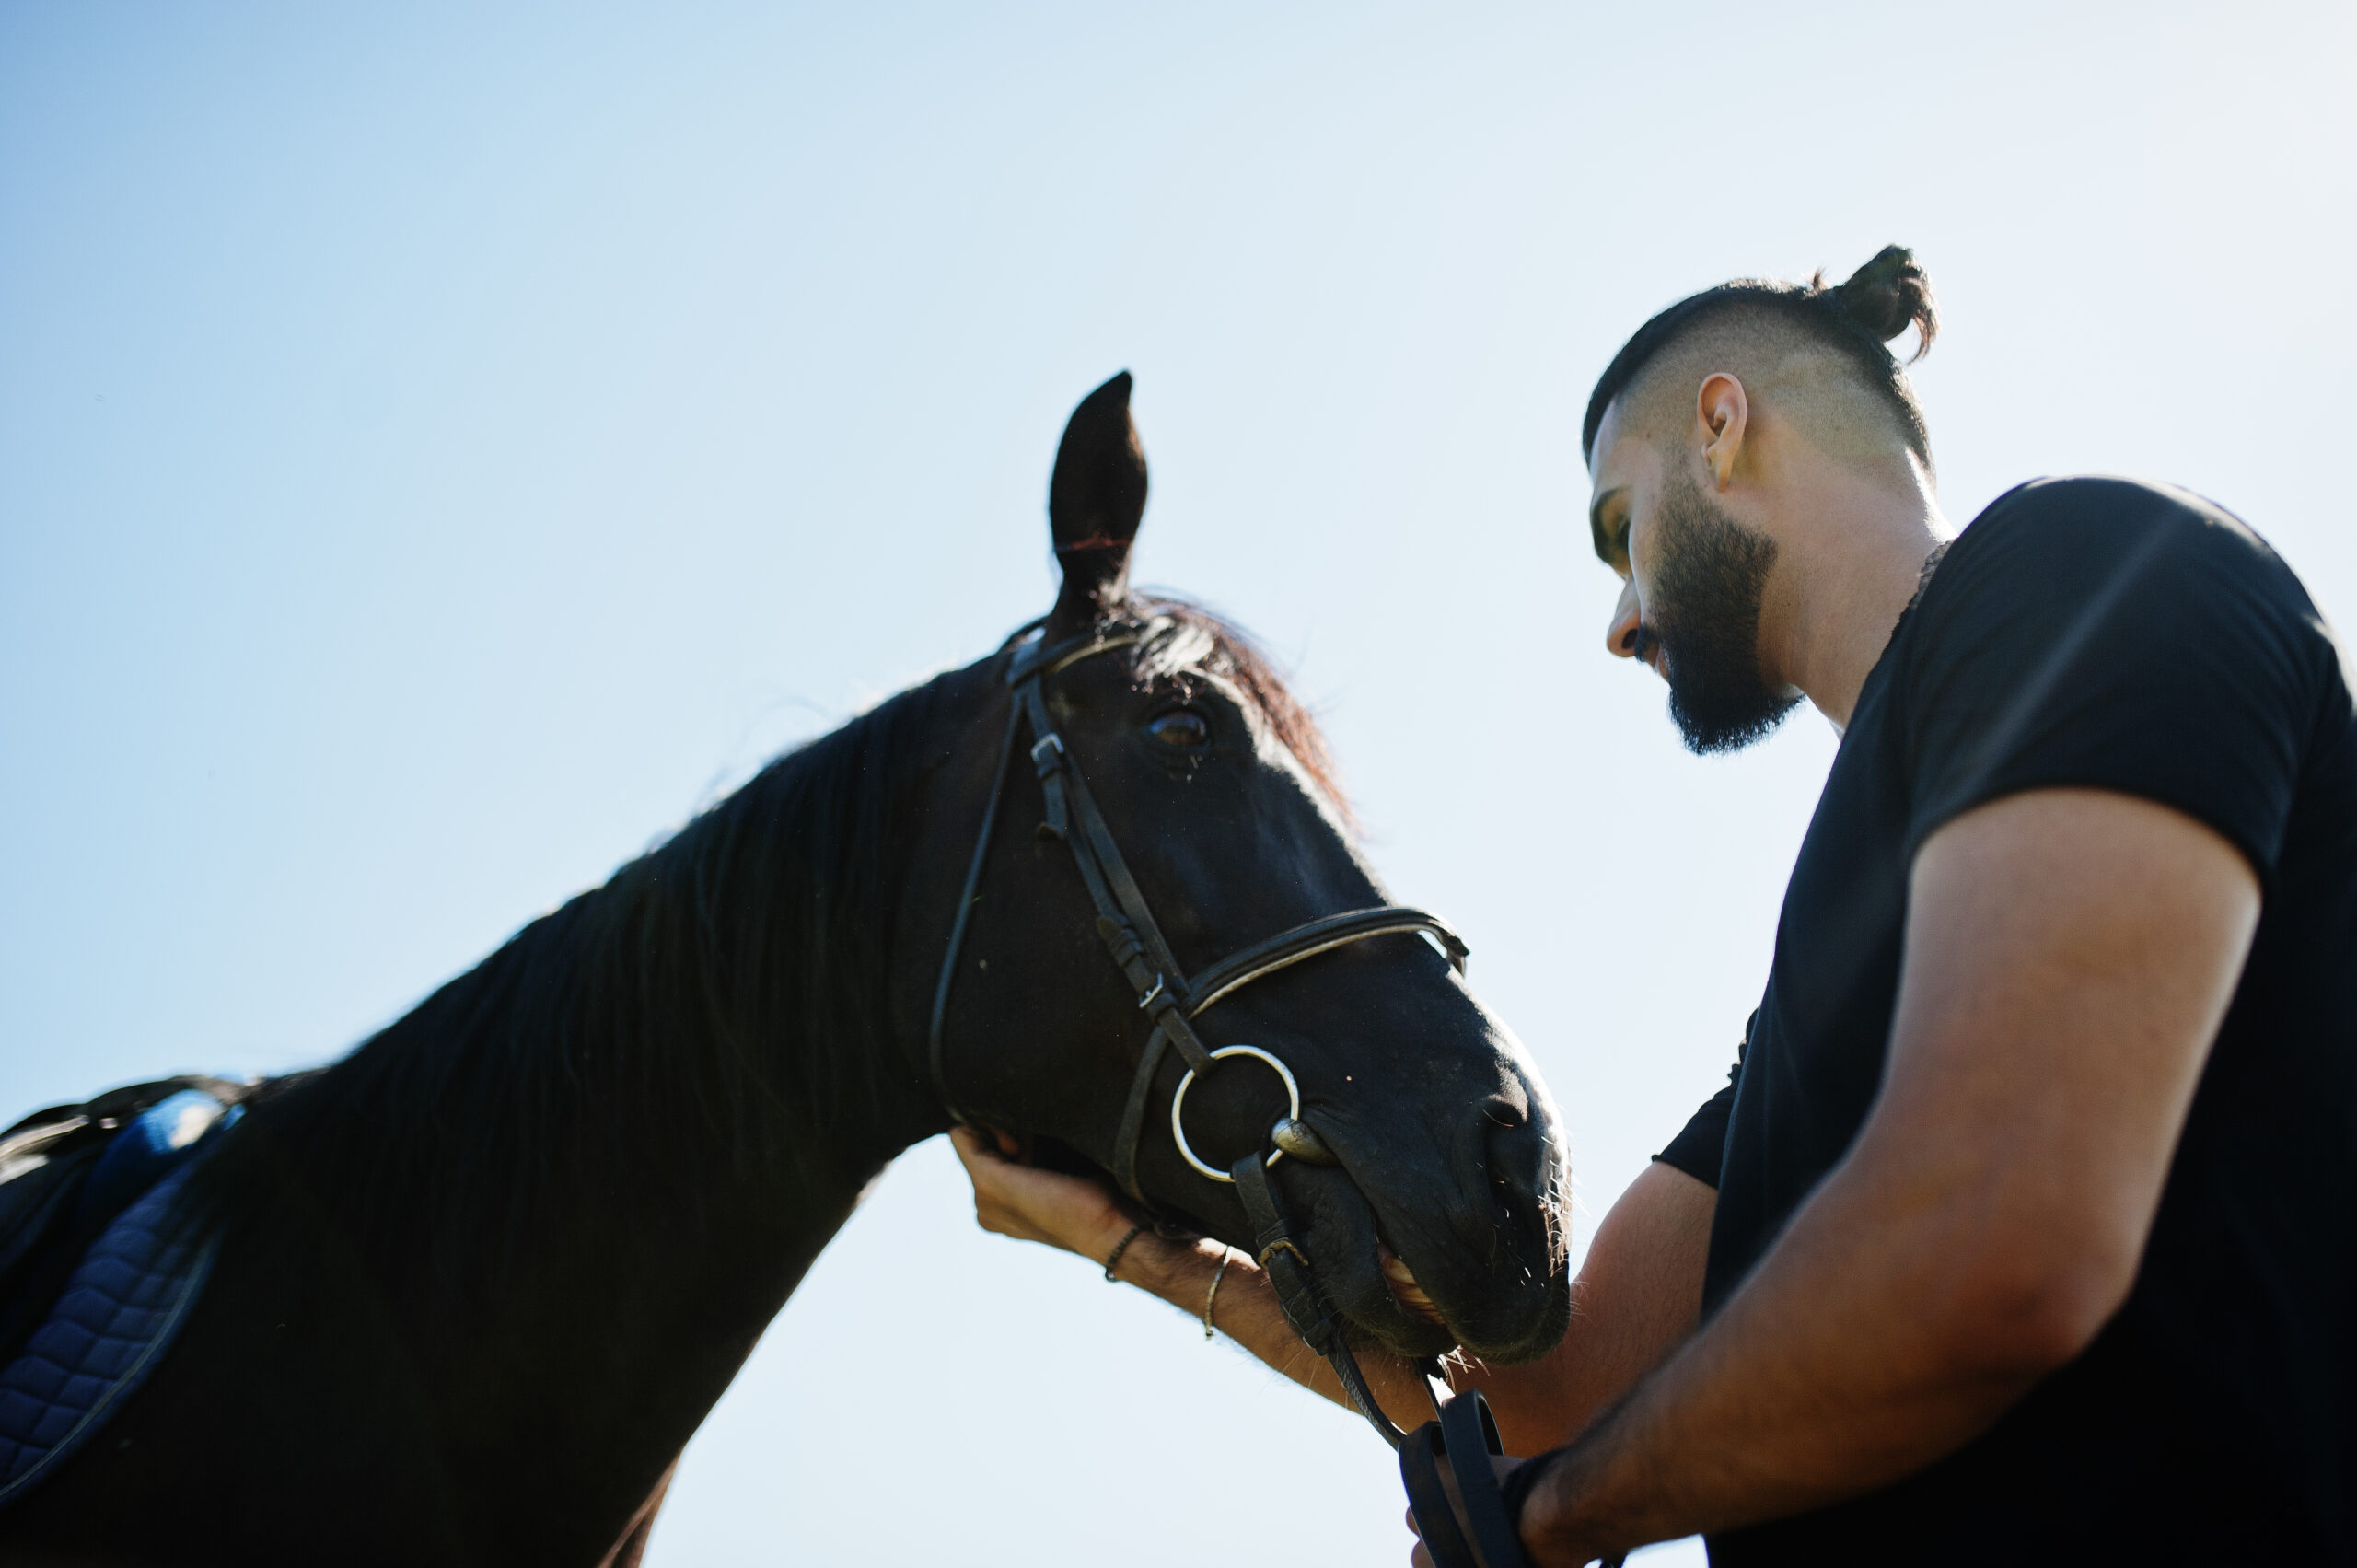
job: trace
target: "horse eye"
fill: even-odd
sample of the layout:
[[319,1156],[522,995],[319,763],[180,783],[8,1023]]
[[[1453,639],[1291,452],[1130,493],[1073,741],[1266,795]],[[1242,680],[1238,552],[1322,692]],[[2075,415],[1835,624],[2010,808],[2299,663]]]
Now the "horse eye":
[[1209,726],[1203,715],[1189,710],[1178,709],[1163,713],[1149,721],[1145,727],[1149,737],[1160,744],[1182,749],[1200,749],[1209,744]]

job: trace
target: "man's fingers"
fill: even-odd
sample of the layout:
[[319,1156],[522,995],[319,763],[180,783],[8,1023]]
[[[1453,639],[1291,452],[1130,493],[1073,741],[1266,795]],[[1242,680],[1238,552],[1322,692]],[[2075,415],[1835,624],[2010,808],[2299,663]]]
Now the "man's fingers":
[[[1412,1508],[1404,1515],[1405,1521],[1415,1540],[1411,1558],[1411,1568],[1434,1568],[1434,1564],[1423,1541]],[[1448,1505],[1462,1522],[1465,1517],[1461,1497],[1453,1469],[1445,1464],[1440,1469],[1440,1478]],[[1487,1459],[1500,1482],[1529,1460],[1509,1456],[1489,1456]]]
[[952,1127],[950,1133],[952,1147],[973,1185],[977,1224],[986,1231],[1036,1240],[1016,1221],[1003,1200],[998,1185],[1008,1164],[976,1132],[965,1127]]
[[952,1146],[974,1187],[977,1221],[987,1230],[1022,1239],[1041,1241],[1100,1260],[1129,1222],[1110,1189],[1099,1181],[1016,1163],[998,1153],[990,1135],[959,1127],[951,1131]]
[[1411,1558],[1411,1568],[1435,1568],[1421,1537],[1413,1511],[1410,1509],[1404,1513],[1403,1517],[1413,1540]]

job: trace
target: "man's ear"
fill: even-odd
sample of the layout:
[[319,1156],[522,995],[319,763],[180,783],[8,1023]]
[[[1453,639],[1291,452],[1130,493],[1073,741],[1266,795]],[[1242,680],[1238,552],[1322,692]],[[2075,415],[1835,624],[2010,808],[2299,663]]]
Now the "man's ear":
[[1057,454],[1051,482],[1049,510],[1052,542],[1062,582],[1049,624],[1049,635],[1069,635],[1083,630],[1126,595],[1128,563],[1147,496],[1147,468],[1128,406],[1133,378],[1125,369],[1084,398],[1070,417]]
[[1729,487],[1747,431],[1748,398],[1739,379],[1728,372],[1715,372],[1705,378],[1698,393],[1698,431],[1702,446],[1703,460],[1712,476],[1715,489],[1723,493]]

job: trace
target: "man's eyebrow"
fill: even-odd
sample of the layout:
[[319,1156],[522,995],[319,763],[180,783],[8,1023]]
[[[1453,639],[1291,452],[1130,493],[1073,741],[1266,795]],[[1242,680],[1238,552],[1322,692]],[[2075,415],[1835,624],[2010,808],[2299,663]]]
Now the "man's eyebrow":
[[1603,518],[1606,506],[1625,494],[1625,486],[1617,486],[1598,494],[1594,499],[1589,509],[1589,519],[1594,548],[1597,556],[1606,565],[1619,567],[1617,540],[1608,536]]

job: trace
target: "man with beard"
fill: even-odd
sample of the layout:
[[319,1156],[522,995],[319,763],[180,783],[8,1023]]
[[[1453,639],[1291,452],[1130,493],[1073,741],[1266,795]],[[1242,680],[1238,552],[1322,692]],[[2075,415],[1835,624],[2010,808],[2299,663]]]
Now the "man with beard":
[[[1625,344],[1594,390],[1584,430],[1596,552],[1624,580],[1607,645],[1663,675],[1676,724],[1695,751],[1730,750],[1765,736],[1805,696],[1844,734],[1786,893],[1767,986],[1728,1085],[1606,1216],[1582,1271],[1572,1332],[1542,1364],[1479,1372],[1515,1449],[1550,1448],[1506,1481],[1531,1562],[1552,1568],[1707,1531],[1715,1564],[2357,1562],[2357,713],[2336,641],[2291,571],[2239,520],[2187,493],[2119,480],[2038,481],[2009,492],[1947,543],[1921,410],[1887,341],[1936,329],[1929,285],[1906,251],[1891,247],[1840,287],[1738,280],[1664,310]],[[1122,1228],[1101,1191],[1011,1166],[963,1138],[984,1224],[1089,1251]],[[1200,1299],[1214,1253],[1156,1241],[1124,1271],[1182,1305]],[[1246,1344],[1282,1365],[1282,1319],[1253,1276],[1221,1307]]]

